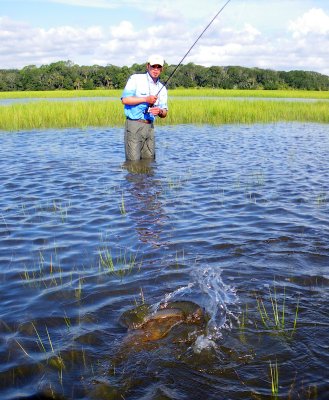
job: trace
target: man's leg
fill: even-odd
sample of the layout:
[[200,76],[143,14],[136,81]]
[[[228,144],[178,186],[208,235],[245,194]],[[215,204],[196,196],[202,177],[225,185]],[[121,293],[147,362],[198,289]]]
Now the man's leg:
[[137,161],[141,159],[142,138],[140,134],[141,124],[137,122],[133,121],[127,119],[125,125],[124,139],[125,147],[125,152],[126,160]]
[[141,158],[144,159],[155,159],[155,141],[154,128],[153,124],[149,125],[146,125],[143,131],[143,140],[141,150]]

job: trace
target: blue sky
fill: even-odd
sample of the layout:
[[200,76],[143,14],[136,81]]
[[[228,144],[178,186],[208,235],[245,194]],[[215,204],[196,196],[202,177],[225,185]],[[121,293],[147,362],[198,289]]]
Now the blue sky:
[[[111,64],[119,66],[145,62],[149,54],[161,53],[169,64],[178,63],[200,33],[224,4],[227,0],[172,0],[158,1],[132,0],[0,0],[0,68],[21,68],[27,65],[40,65],[63,60],[70,60],[79,65],[104,65]],[[283,70],[291,70],[295,69],[316,71],[329,75],[329,0],[231,0],[230,2],[189,54],[184,63],[191,62],[205,66],[216,65],[222,66],[235,65]]]

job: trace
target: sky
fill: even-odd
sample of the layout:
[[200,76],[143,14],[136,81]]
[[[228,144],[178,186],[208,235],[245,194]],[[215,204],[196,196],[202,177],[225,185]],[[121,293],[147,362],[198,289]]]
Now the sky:
[[[103,65],[130,66],[135,63],[144,64],[150,54],[162,54],[168,64],[178,64],[201,33],[217,13],[225,4],[226,0],[46,0],[0,0],[0,69],[21,68],[30,65],[40,66],[59,61],[70,61],[79,65]],[[205,66],[226,66],[231,65],[263,68],[282,71],[299,70],[315,71],[329,76],[329,0],[230,0],[223,10],[206,31],[184,60],[183,64],[192,63]]]

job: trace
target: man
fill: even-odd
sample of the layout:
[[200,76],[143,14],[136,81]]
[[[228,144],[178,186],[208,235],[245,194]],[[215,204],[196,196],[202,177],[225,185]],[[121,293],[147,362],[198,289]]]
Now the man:
[[155,159],[154,122],[156,117],[165,118],[168,112],[167,99],[167,88],[159,81],[159,77],[162,71],[164,63],[163,57],[158,55],[151,55],[147,62],[145,74],[133,74],[128,80],[122,95],[121,100],[124,105],[124,112],[126,117],[124,141],[125,141],[125,150],[126,160],[130,160],[135,161],[143,159]]

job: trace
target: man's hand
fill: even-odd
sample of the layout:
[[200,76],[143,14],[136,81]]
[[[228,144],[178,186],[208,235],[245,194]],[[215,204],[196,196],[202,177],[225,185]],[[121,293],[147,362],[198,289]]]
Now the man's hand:
[[158,116],[162,118],[166,117],[167,112],[159,107],[155,106],[157,107],[150,107],[149,109],[149,113],[150,113],[155,116]]
[[145,98],[147,103],[151,105],[155,104],[158,98],[158,97],[154,95],[150,95]]

